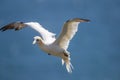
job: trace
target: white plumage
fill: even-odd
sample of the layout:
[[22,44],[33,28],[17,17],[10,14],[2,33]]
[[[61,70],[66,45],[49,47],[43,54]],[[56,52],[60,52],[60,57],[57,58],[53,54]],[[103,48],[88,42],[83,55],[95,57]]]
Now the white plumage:
[[32,28],[38,32],[40,33],[41,37],[39,36],[35,36],[34,39],[33,44],[37,43],[41,49],[50,55],[56,56],[61,58],[62,60],[62,66],[65,62],[66,66],[66,68],[69,73],[73,73],[72,72],[73,67],[70,61],[70,54],[67,50],[67,49],[69,45],[70,40],[71,40],[77,31],[78,29],[78,24],[81,22],[87,22],[90,20],[85,19],[76,18],[69,20],[65,22],[61,32],[57,39],[55,38],[55,34],[51,32],[50,32],[44,28],[39,23],[35,22],[29,22],[25,23],[21,22],[14,22],[7,25],[1,28],[0,29],[2,31],[8,30],[9,29],[13,29],[18,30],[20,29],[28,26]]
[[42,27],[43,26],[36,22],[26,22],[28,23],[23,23],[30,27],[34,29],[39,32],[43,39],[46,44],[49,44],[55,41],[55,34],[51,32],[50,32],[44,28]]

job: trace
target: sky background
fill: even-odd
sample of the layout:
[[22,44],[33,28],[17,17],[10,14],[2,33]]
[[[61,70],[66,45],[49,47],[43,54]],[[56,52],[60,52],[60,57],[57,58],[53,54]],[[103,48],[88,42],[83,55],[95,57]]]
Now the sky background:
[[11,30],[9,31],[4,32],[0,32],[0,80],[76,80],[74,79],[81,80],[120,80],[120,0],[0,0],[0,27],[1,27],[11,22],[20,21],[26,22],[31,21],[37,21],[47,29],[52,32],[56,33],[58,35],[64,22],[69,19],[78,17],[79,18],[84,18],[89,19],[92,21],[89,23],[82,23],[79,25],[79,29],[76,35],[71,41],[70,45],[68,49],[71,53],[71,61],[75,69],[74,69],[72,74],[68,74],[65,67],[61,65],[61,59],[58,58],[53,56],[48,56],[45,52],[41,51],[37,45],[32,45],[33,37],[40,34],[35,31],[29,28],[26,28],[21,30],[17,32]]

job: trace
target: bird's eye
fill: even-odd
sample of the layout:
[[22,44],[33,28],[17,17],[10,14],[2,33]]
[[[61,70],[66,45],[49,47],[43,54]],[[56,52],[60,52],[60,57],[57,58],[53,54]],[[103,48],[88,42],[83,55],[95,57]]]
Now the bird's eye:
[[39,39],[36,39],[36,41],[39,41]]

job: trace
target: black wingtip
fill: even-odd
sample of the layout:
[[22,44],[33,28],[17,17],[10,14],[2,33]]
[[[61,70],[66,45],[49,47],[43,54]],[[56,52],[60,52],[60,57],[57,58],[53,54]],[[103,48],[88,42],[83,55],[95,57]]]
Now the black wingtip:
[[6,26],[0,28],[0,31],[3,32],[7,30],[8,30],[7,24]]
[[89,19],[77,18],[72,18],[74,19],[70,19],[65,22],[68,22],[72,21],[79,22],[90,22],[90,20]]
[[14,29],[16,31],[20,30],[21,29],[26,26],[24,23],[25,22],[16,21],[18,22],[13,22],[9,24],[4,26],[1,28],[0,27],[0,31],[2,31],[2,32],[7,30]]
[[85,22],[90,22],[90,20],[88,19],[79,19],[82,20]]
[[3,26],[2,28],[0,28],[1,33],[2,32],[6,30]]

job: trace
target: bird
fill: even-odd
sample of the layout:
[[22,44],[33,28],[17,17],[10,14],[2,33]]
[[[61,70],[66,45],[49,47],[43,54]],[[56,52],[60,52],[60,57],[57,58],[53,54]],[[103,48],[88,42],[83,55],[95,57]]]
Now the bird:
[[57,38],[56,35],[56,34],[49,31],[43,27],[40,23],[36,22],[25,22],[19,21],[13,22],[4,26],[0,28],[0,32],[1,30],[2,32],[10,29],[14,29],[16,31],[21,30],[21,29],[26,27],[30,27],[35,30],[39,33],[41,34],[38,36],[32,37],[34,38],[33,43],[33,44],[37,44],[41,50],[42,50],[48,54],[49,55],[51,55],[61,58],[62,64],[63,65],[65,64],[67,72],[70,73],[72,73],[73,68],[74,70],[72,63],[71,64],[70,52],[67,50],[71,39],[72,39],[78,30],[78,27],[79,23],[83,22],[87,22],[91,21],[89,19],[77,18],[74,18],[67,20],[63,25],[62,29],[59,35],[58,36]]

